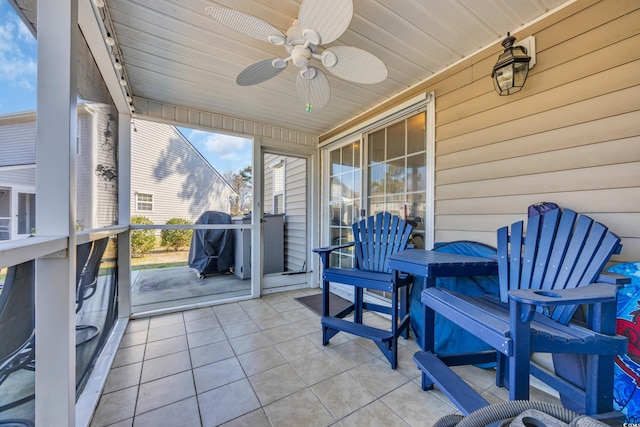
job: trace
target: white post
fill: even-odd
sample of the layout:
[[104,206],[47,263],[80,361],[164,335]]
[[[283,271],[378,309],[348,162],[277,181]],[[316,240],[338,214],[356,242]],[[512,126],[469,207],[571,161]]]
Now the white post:
[[75,282],[75,182],[76,176],[75,165],[77,122],[76,100],[77,96],[76,65],[78,28],[77,17],[77,0],[38,0],[38,72],[36,142],[37,176],[36,185],[36,233],[43,236],[69,236],[69,250],[38,260],[36,270],[36,411],[35,418],[37,426],[73,426],[75,422]]
[[[119,163],[118,168],[118,223],[121,225],[129,225],[131,205],[131,122],[131,117],[127,114],[119,113],[118,145],[119,149],[118,158]],[[118,235],[118,317],[123,318],[128,318],[131,313],[131,273],[130,268],[131,264],[130,251],[130,230],[129,230]]]

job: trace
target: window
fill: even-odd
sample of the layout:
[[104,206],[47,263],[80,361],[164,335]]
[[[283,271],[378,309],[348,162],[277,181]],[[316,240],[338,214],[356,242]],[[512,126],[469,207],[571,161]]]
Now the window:
[[141,211],[152,212],[154,209],[153,199],[153,195],[151,194],[140,193],[136,193],[136,210]]
[[284,214],[284,161],[273,167],[273,206],[274,214]]
[[[414,224],[414,232],[412,236],[412,244],[419,248],[424,248],[425,234],[425,219],[427,215],[427,174],[427,157],[426,112],[419,112],[362,134],[362,138],[329,150],[327,157],[328,165],[327,169],[329,182],[328,193],[329,240],[327,244],[336,245],[346,243],[353,240],[351,224],[363,217],[386,211],[408,220]],[[331,253],[330,266],[350,267],[354,264],[352,247]]]
[[367,178],[368,200],[368,214],[372,215],[378,212],[386,211],[413,222],[416,235],[420,235],[420,242],[424,240],[423,235],[425,231],[424,222],[426,215],[427,170],[426,153],[425,113],[420,113],[411,117],[375,131],[368,135],[368,174]]

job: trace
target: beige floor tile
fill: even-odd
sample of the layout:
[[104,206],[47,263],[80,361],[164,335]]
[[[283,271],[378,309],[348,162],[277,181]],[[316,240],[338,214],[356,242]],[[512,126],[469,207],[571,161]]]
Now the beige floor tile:
[[227,304],[213,307],[214,312],[217,318],[221,325],[225,325],[250,320],[250,319],[246,312],[242,308],[241,306],[236,303],[232,304]]
[[202,308],[188,310],[183,312],[183,316],[186,323],[187,322],[192,321],[204,318],[215,318],[215,315],[213,311],[212,307],[206,307]]
[[195,395],[195,389],[192,372],[188,371],[139,385],[138,401],[136,407],[136,416],[188,398]]
[[271,314],[252,318],[259,328],[264,331],[281,326],[289,325],[290,321],[282,315],[276,312],[275,314]]
[[195,368],[225,359],[236,356],[227,340],[218,342],[190,349],[191,361],[193,368]]
[[200,394],[205,392],[242,379],[246,377],[244,372],[236,357],[227,359],[202,366],[193,370],[193,376],[195,381],[197,394]]
[[182,312],[175,313],[167,314],[164,315],[154,316],[150,318],[149,329],[156,328],[174,324],[179,324],[184,322],[184,320]]
[[184,322],[180,322],[154,328],[150,328],[148,332],[147,343],[148,343],[182,335],[186,333]]
[[143,319],[138,319],[130,320],[127,325],[125,332],[125,333],[129,333],[142,331],[146,331],[149,327],[149,318],[141,318]]
[[304,382],[288,364],[274,368],[250,377],[249,380],[261,404],[265,405],[304,389],[306,385]]
[[163,340],[151,342],[146,345],[144,356],[145,360],[163,356],[187,350],[188,348],[186,335],[181,335]]
[[291,362],[301,358],[305,358],[311,355],[321,351],[313,342],[304,336],[303,336],[275,345],[276,349],[281,353],[288,362]]
[[255,351],[243,354],[238,356],[238,359],[242,366],[247,376],[251,376],[270,369],[283,365],[287,363],[286,359],[282,355],[275,347],[270,346]]
[[273,426],[284,427],[297,427],[301,426],[310,427],[323,427],[333,424],[335,421],[334,417],[329,413],[320,400],[309,390],[305,389],[266,406],[265,405],[264,410]]
[[260,330],[257,325],[251,320],[246,321],[225,325],[222,326],[222,327],[228,339],[230,339],[261,331]]
[[140,382],[140,377],[142,369],[142,362],[135,363],[114,368],[110,370],[103,392],[104,394],[138,385]]
[[396,370],[392,370],[388,362],[385,358],[378,358],[366,362],[347,371],[365,386],[377,397],[379,397],[409,382],[408,378]]
[[133,346],[145,344],[147,341],[147,336],[148,332],[147,329],[142,330],[124,334],[119,346],[119,348],[123,348]]
[[191,321],[185,322],[185,326],[188,333],[192,333],[214,328],[222,326],[216,317],[206,317]]
[[390,408],[411,426],[419,427],[432,425],[445,415],[456,413],[456,409],[443,401],[430,392],[426,392],[421,390],[420,386],[413,382],[409,382],[403,386],[394,390],[381,398],[382,402]]
[[293,323],[289,322],[289,323],[269,329],[263,331],[264,336],[273,344],[279,344],[283,342],[292,340],[301,336],[305,335],[305,331],[298,327],[297,323]]
[[260,349],[268,346],[272,344],[267,337],[266,338],[262,332],[255,333],[231,339],[229,341],[235,353],[238,355],[246,353]]
[[409,425],[383,403],[379,399],[370,404],[360,409],[348,416],[340,420],[340,426],[345,427],[403,427]]
[[248,380],[244,379],[239,381],[226,385],[198,395],[198,401],[201,413],[202,423],[203,427],[211,427],[219,425],[254,411],[260,408],[260,404]]
[[91,423],[91,427],[102,427],[122,421],[133,418],[136,404],[136,399],[138,392],[138,387],[136,386],[114,392],[108,393],[102,395]]
[[114,359],[113,365],[112,366],[113,368],[122,366],[143,361],[145,352],[146,344],[141,344],[136,346],[126,347],[118,350]]
[[171,427],[178,426],[199,427],[201,423],[198,405],[196,396],[180,401],[140,415],[135,418],[134,427]]
[[345,372],[318,383],[310,388],[315,393],[336,419],[342,418],[375,400],[375,396],[362,384],[347,372]]
[[223,427],[272,427],[272,425],[269,421],[263,409],[259,409],[234,419],[226,423],[222,424]]
[[192,333],[187,335],[188,344],[190,349],[201,346],[207,345],[209,344],[226,340],[226,337],[222,328],[214,328],[198,332]]
[[182,372],[191,370],[191,359],[188,351],[184,351],[147,360],[143,363],[142,373],[140,382],[144,383]]
[[333,376],[338,375],[346,370],[324,352],[320,351],[307,357],[292,362],[291,366],[308,385],[313,385]]
[[328,346],[324,347],[327,353],[342,366],[346,369],[350,369],[360,364],[378,357],[379,354],[374,355],[363,347],[352,341],[351,341],[334,346]]

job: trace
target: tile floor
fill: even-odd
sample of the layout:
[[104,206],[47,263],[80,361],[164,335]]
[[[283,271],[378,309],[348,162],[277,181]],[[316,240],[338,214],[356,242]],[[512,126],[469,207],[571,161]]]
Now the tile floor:
[[[391,370],[385,358],[371,341],[342,333],[334,337],[328,346],[322,347],[319,316],[294,300],[295,297],[317,293],[317,288],[267,295],[261,299],[215,306],[131,321],[124,336],[92,422],[91,427],[200,426],[429,426],[445,415],[457,411],[439,390],[423,392],[420,387],[420,374],[411,358],[418,348],[413,340],[400,339],[398,370]],[[494,387],[494,371],[468,367],[454,368],[492,403],[507,399],[506,391]],[[386,325],[389,321],[370,313],[364,323]],[[558,403],[556,399],[536,390],[531,398]]]

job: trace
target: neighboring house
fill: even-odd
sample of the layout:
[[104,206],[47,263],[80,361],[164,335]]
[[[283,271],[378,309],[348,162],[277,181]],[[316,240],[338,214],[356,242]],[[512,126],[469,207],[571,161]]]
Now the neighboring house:
[[35,112],[22,113],[0,116],[0,240],[6,240],[18,235],[28,235],[35,222],[35,186],[36,182],[35,147],[36,132],[35,121]]
[[[156,224],[164,224],[168,219],[177,217],[195,221],[202,212],[210,210],[229,212],[231,195],[235,193],[224,179],[173,126],[141,121],[135,123],[137,132],[132,133],[131,215],[145,215]],[[77,205],[77,229],[90,229],[117,224],[117,134],[117,123],[109,105],[94,103],[84,103],[78,105]],[[35,219],[36,154],[35,150],[36,130],[36,114],[32,111],[0,116],[0,240],[26,237],[36,228]]]
[[[117,141],[117,126],[110,106],[96,103],[84,103],[78,105],[78,143],[76,163],[77,182],[76,193],[77,216],[76,225],[78,229],[91,229],[116,224],[117,220],[117,147],[113,141]],[[36,115],[34,111],[0,115],[0,240],[26,237],[35,230],[36,205],[35,191],[36,181]]]
[[135,129],[131,134],[131,216],[146,216],[155,224],[163,224],[171,218],[182,218],[195,222],[203,212],[212,210],[230,213],[230,197],[236,193],[229,184],[174,126],[155,122],[136,120]]

